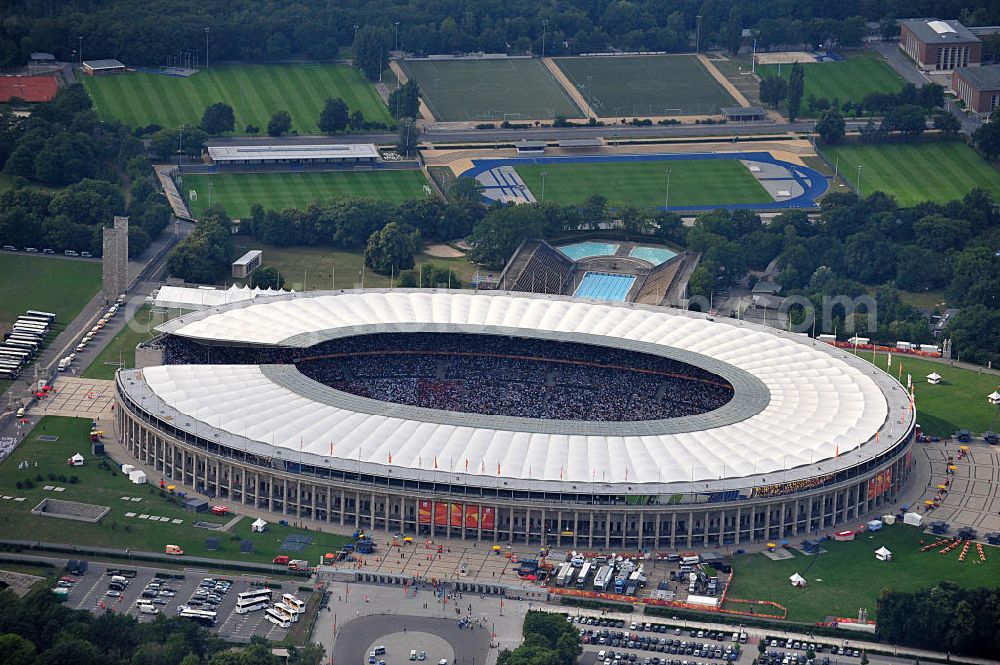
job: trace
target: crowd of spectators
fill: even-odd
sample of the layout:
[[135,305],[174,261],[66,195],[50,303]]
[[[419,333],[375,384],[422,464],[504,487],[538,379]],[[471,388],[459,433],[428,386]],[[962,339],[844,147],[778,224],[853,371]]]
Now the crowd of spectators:
[[669,418],[704,413],[723,406],[733,397],[732,385],[707,371],[670,358],[608,347],[537,339],[450,333],[388,333],[331,340],[306,349],[246,347],[210,347],[171,336],[161,341],[166,363],[222,363],[251,364],[294,363],[304,375],[331,387],[360,396],[402,404],[460,412],[566,420],[629,421]]

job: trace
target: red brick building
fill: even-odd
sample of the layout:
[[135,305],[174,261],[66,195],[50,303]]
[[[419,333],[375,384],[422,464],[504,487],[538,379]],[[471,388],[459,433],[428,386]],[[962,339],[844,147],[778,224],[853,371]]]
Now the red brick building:
[[993,66],[962,68],[953,71],[951,87],[963,102],[967,108],[981,115],[988,115],[1000,107],[1000,65]]
[[922,70],[950,71],[961,67],[977,67],[981,64],[982,50],[982,42],[962,24],[954,20],[922,19],[907,19],[899,22],[901,27],[899,48]]

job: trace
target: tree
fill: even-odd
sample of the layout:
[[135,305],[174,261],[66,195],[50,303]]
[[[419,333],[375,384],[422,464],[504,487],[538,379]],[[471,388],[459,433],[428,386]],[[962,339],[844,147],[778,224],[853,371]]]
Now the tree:
[[788,85],[787,94],[787,100],[788,118],[790,122],[794,122],[799,113],[804,89],[804,69],[801,63],[797,62],[793,64]]
[[493,208],[487,214],[475,227],[469,239],[473,249],[470,253],[470,258],[477,263],[487,266],[492,269],[501,269],[522,241],[544,237],[547,225],[539,206],[529,205]]
[[201,121],[200,126],[202,130],[211,135],[220,135],[226,132],[234,131],[235,127],[235,116],[232,107],[222,102],[209,105],[205,109]]
[[391,36],[388,31],[380,29],[370,25],[366,25],[358,30],[353,43],[354,57],[354,65],[359,69],[372,81],[378,80],[385,66],[385,58],[389,53],[391,46]]
[[961,128],[961,123],[951,112],[945,111],[937,111],[933,117],[933,123],[934,129],[942,132],[945,136],[954,137],[958,133]]
[[250,288],[273,289],[283,289],[285,282],[283,275],[273,266],[263,266],[253,271],[250,276]]
[[768,76],[763,78],[760,84],[760,99],[773,108],[777,107],[786,97],[788,93],[788,84],[784,79],[776,76]]
[[328,98],[320,115],[318,126],[322,132],[332,135],[344,130],[347,127],[349,115],[347,104],[340,98]]
[[929,111],[935,109],[943,107],[945,99],[944,92],[944,88],[940,85],[933,83],[926,83],[917,90],[917,102],[920,106]]
[[470,203],[479,203],[482,199],[484,188],[483,184],[475,178],[467,177],[458,177],[451,181],[447,193],[449,198],[457,202]]
[[726,29],[726,45],[731,54],[735,56],[738,55],[742,41],[743,20],[742,7],[738,4],[734,3],[730,9]]
[[383,274],[389,274],[413,268],[414,264],[414,256],[420,245],[420,235],[418,230],[407,234],[396,222],[390,222],[370,236],[364,254],[365,264],[374,271]]
[[903,104],[890,109],[885,115],[881,124],[882,131],[889,133],[899,132],[906,137],[914,137],[920,135],[926,129],[926,117],[925,112],[920,106],[913,104]]
[[838,109],[831,108],[822,112],[816,124],[816,131],[824,143],[832,145],[841,141],[845,135],[846,124],[843,117]]
[[260,133],[260,128],[253,124],[247,124],[244,130],[246,134],[252,138]]
[[415,79],[410,79],[407,83],[392,91],[389,96],[388,103],[389,110],[397,120],[401,118],[416,118],[419,114],[419,103],[420,89]]
[[974,145],[983,155],[987,160],[992,161],[1000,155],[1000,113],[993,113],[989,122],[981,126],[974,131],[972,136]]
[[292,122],[291,117],[288,111],[283,110],[275,113],[270,119],[267,126],[267,132],[269,136],[278,137],[290,131],[292,127]]
[[399,152],[405,156],[409,156],[416,151],[419,145],[420,131],[415,122],[412,118],[404,118],[399,121],[399,137],[396,145]]

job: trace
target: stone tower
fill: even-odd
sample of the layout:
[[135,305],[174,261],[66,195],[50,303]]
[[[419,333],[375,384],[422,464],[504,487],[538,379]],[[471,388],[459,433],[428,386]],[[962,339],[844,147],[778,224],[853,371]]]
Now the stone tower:
[[103,295],[106,303],[113,302],[120,294],[125,293],[127,284],[128,240],[128,217],[115,216],[113,227],[104,228],[103,233]]

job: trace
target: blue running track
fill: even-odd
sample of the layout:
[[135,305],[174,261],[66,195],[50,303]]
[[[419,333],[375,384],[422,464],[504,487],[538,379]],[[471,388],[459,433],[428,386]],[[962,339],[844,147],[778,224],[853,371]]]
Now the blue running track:
[[623,302],[632,286],[636,280],[635,276],[621,274],[593,272],[587,271],[574,293],[574,297],[587,299]]

